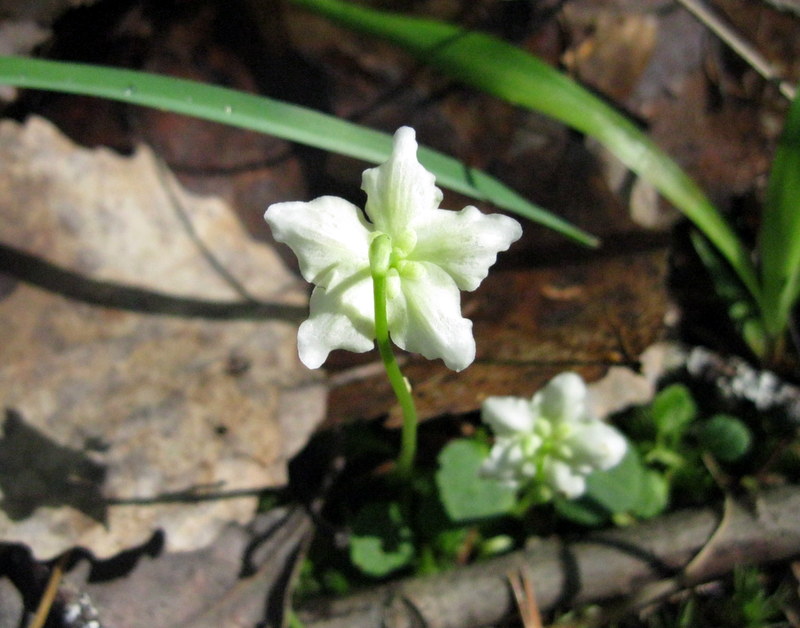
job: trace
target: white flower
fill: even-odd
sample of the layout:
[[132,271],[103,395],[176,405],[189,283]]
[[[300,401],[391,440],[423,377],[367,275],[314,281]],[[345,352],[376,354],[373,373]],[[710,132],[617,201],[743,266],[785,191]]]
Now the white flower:
[[578,374],[567,372],[554,378],[530,400],[514,397],[488,397],[482,405],[482,418],[492,429],[496,437],[495,443],[482,469],[484,474],[516,487],[521,487],[535,480],[569,498],[577,498],[585,492],[587,476],[597,470],[606,470],[615,466],[622,460],[627,448],[627,441],[616,429],[592,417],[587,409],[587,388]]
[[435,177],[416,160],[417,145],[413,128],[403,127],[395,133],[393,151],[388,161],[363,173],[362,188],[367,194],[365,213],[345,199],[325,195],[310,202],[288,202],[271,205],[264,215],[276,239],[289,245],[297,256],[303,277],[316,286],[310,299],[310,316],[299,328],[298,341],[300,360],[311,369],[321,366],[331,350],[339,348],[361,353],[372,349],[375,336],[373,289],[369,255],[370,243],[383,233],[391,239],[390,266],[387,277],[387,312],[391,339],[400,347],[431,359],[442,358],[448,367],[457,371],[466,368],[476,357],[471,322],[460,315],[460,290],[476,290],[500,251],[506,250],[522,233],[519,223],[503,215],[485,215],[471,205],[458,212],[438,208],[443,194],[435,185]]

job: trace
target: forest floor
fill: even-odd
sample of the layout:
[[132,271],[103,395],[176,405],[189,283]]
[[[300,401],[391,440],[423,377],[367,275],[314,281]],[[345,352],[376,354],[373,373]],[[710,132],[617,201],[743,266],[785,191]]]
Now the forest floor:
[[[296,573],[314,535],[337,536],[306,509],[285,504],[268,510],[257,488],[303,485],[298,503],[319,504],[335,463],[335,435],[353,425],[369,425],[378,439],[393,439],[401,417],[376,355],[333,352],[322,373],[306,373],[294,356],[295,328],[307,301],[291,252],[277,249],[262,215],[270,203],[336,194],[363,206],[360,180],[363,163],[217,124],[97,99],[22,90],[4,93],[0,149],[0,318],[0,385],[7,413],[0,448],[0,487],[3,491],[0,559],[0,628],[26,625],[54,571],[66,570],[47,626],[275,626],[284,619]],[[685,220],[646,183],[630,175],[603,147],[551,120],[469,88],[415,61],[392,45],[352,33],[278,0],[83,2],[0,3],[0,45],[3,51],[149,71],[245,90],[313,107],[385,132],[412,125],[420,142],[488,172],[524,196],[602,239],[599,250],[586,250],[531,222],[477,291],[463,295],[462,310],[474,323],[478,360],[461,374],[413,355],[402,356],[404,372],[413,384],[423,426],[422,458],[433,459],[444,441],[475,429],[477,411],[487,395],[530,395],[565,369],[604,385],[597,392],[606,413],[649,402],[675,351],[707,346],[730,369],[729,355],[751,360],[692,250]],[[631,118],[692,176],[747,240],[756,232],[770,166],[789,104],[776,83],[766,81],[678,2],[666,0],[395,0],[369,4],[487,31],[559,67]],[[714,505],[613,531],[608,546],[641,543],[659,567],[644,571],[621,557],[571,545],[577,563],[607,588],[572,581],[552,592],[537,582],[534,596],[549,623],[576,606],[613,599],[631,613],[606,615],[608,625],[714,625],[713,620],[678,623],[690,600],[778,599],[770,625],[800,626],[798,595],[800,532],[796,477],[765,465],[754,488],[721,473]],[[788,85],[800,81],[800,10],[795,4],[753,0],[713,0],[711,8],[769,61]],[[193,244],[198,233],[226,260],[250,293],[281,306],[249,315],[210,314],[208,302],[243,297],[231,282],[210,280]],[[325,624],[319,607],[303,616],[308,625],[368,626],[375,618],[352,609],[385,605],[398,590],[383,589],[340,609],[341,624]],[[424,586],[464,607],[472,587],[451,576]],[[719,512],[733,535],[720,542],[713,558],[682,571],[719,528]],[[544,564],[566,548],[550,529],[535,559]],[[772,365],[790,385],[800,384],[798,360]],[[650,598],[630,584],[638,578],[667,587]],[[458,209],[475,201],[446,190],[442,207]],[[170,234],[188,216],[195,227],[184,242]],[[738,562],[769,566],[760,572],[733,575]],[[782,444],[799,458],[794,424]],[[505,579],[514,562],[491,566],[493,578]],[[553,565],[544,577],[569,580],[569,572]],[[116,214],[125,193],[133,198],[124,219]],[[80,491],[57,475],[79,476]],[[563,538],[580,539],[578,529],[566,526]],[[521,621],[512,611],[503,626]],[[58,175],[42,175],[51,163]]]

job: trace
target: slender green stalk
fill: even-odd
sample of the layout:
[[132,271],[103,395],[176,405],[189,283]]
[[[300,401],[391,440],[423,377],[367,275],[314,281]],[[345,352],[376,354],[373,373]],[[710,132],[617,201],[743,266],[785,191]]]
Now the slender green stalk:
[[417,443],[417,434],[418,418],[410,387],[406,379],[402,374],[391,346],[389,334],[387,310],[387,276],[391,253],[391,240],[387,235],[380,235],[373,241],[370,251],[370,262],[373,284],[376,342],[391,386],[400,404],[403,416],[400,453],[397,462],[397,471],[400,476],[407,478],[412,475]]

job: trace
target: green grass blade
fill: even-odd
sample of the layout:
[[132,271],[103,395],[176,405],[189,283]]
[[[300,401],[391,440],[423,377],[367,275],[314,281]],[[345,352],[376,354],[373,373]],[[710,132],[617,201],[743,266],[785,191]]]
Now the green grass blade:
[[568,77],[529,54],[497,38],[436,21],[377,11],[339,0],[291,0],[295,5],[311,10],[350,28],[391,41],[420,59],[461,81],[514,104],[541,112],[599,140],[630,169],[652,184],[696,225],[722,253],[756,301],[760,303],[760,287],[748,253],[725,220],[694,182],[644,134],[631,122]]
[[738,334],[758,358],[763,360],[770,354],[772,342],[767,332],[765,319],[742,284],[732,272],[730,266],[725,263],[720,254],[699,231],[693,230],[689,235],[694,248],[709,274],[714,286],[714,291],[727,307],[728,314]]
[[[391,136],[303,107],[260,96],[186,80],[129,70],[18,57],[0,56],[0,84],[94,96],[165,110],[277,136],[281,138],[379,164],[388,158],[392,145]],[[469,168],[453,158],[422,147],[419,153],[420,162],[434,173],[441,186],[493,204],[548,227],[584,245],[597,246],[597,238],[531,203],[495,179],[480,171]]]
[[800,296],[800,98],[796,97],[790,109],[772,166],[759,239],[759,247],[766,319],[769,331],[775,336],[786,328],[792,306]]

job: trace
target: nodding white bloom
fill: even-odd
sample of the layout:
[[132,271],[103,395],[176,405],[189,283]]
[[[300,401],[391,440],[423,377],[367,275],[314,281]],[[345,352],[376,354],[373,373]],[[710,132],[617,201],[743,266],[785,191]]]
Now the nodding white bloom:
[[309,368],[321,367],[331,350],[339,348],[361,353],[373,348],[375,336],[374,302],[369,247],[375,238],[384,234],[391,240],[387,278],[387,312],[390,337],[400,347],[431,359],[442,358],[449,368],[458,371],[467,367],[476,357],[471,321],[461,317],[460,290],[475,291],[498,256],[522,235],[520,223],[501,214],[486,215],[471,205],[457,212],[438,208],[443,196],[432,175],[417,160],[417,146],[414,129],[403,127],[396,132],[392,154],[386,163],[363,172],[362,188],[367,194],[365,213],[345,199],[326,195],[309,202],[285,202],[271,205],[264,214],[276,240],[288,244],[297,256],[302,276],[316,286],[311,297],[309,319],[301,324],[298,335],[299,359]]
[[597,470],[606,470],[615,466],[622,460],[627,448],[627,441],[616,429],[590,415],[587,405],[587,388],[581,377],[568,371],[555,377],[529,400],[516,397],[488,397],[482,405],[482,420],[492,428],[496,437],[495,443],[482,469],[483,474],[516,487],[523,487],[533,480],[572,499],[585,493],[587,476]]

